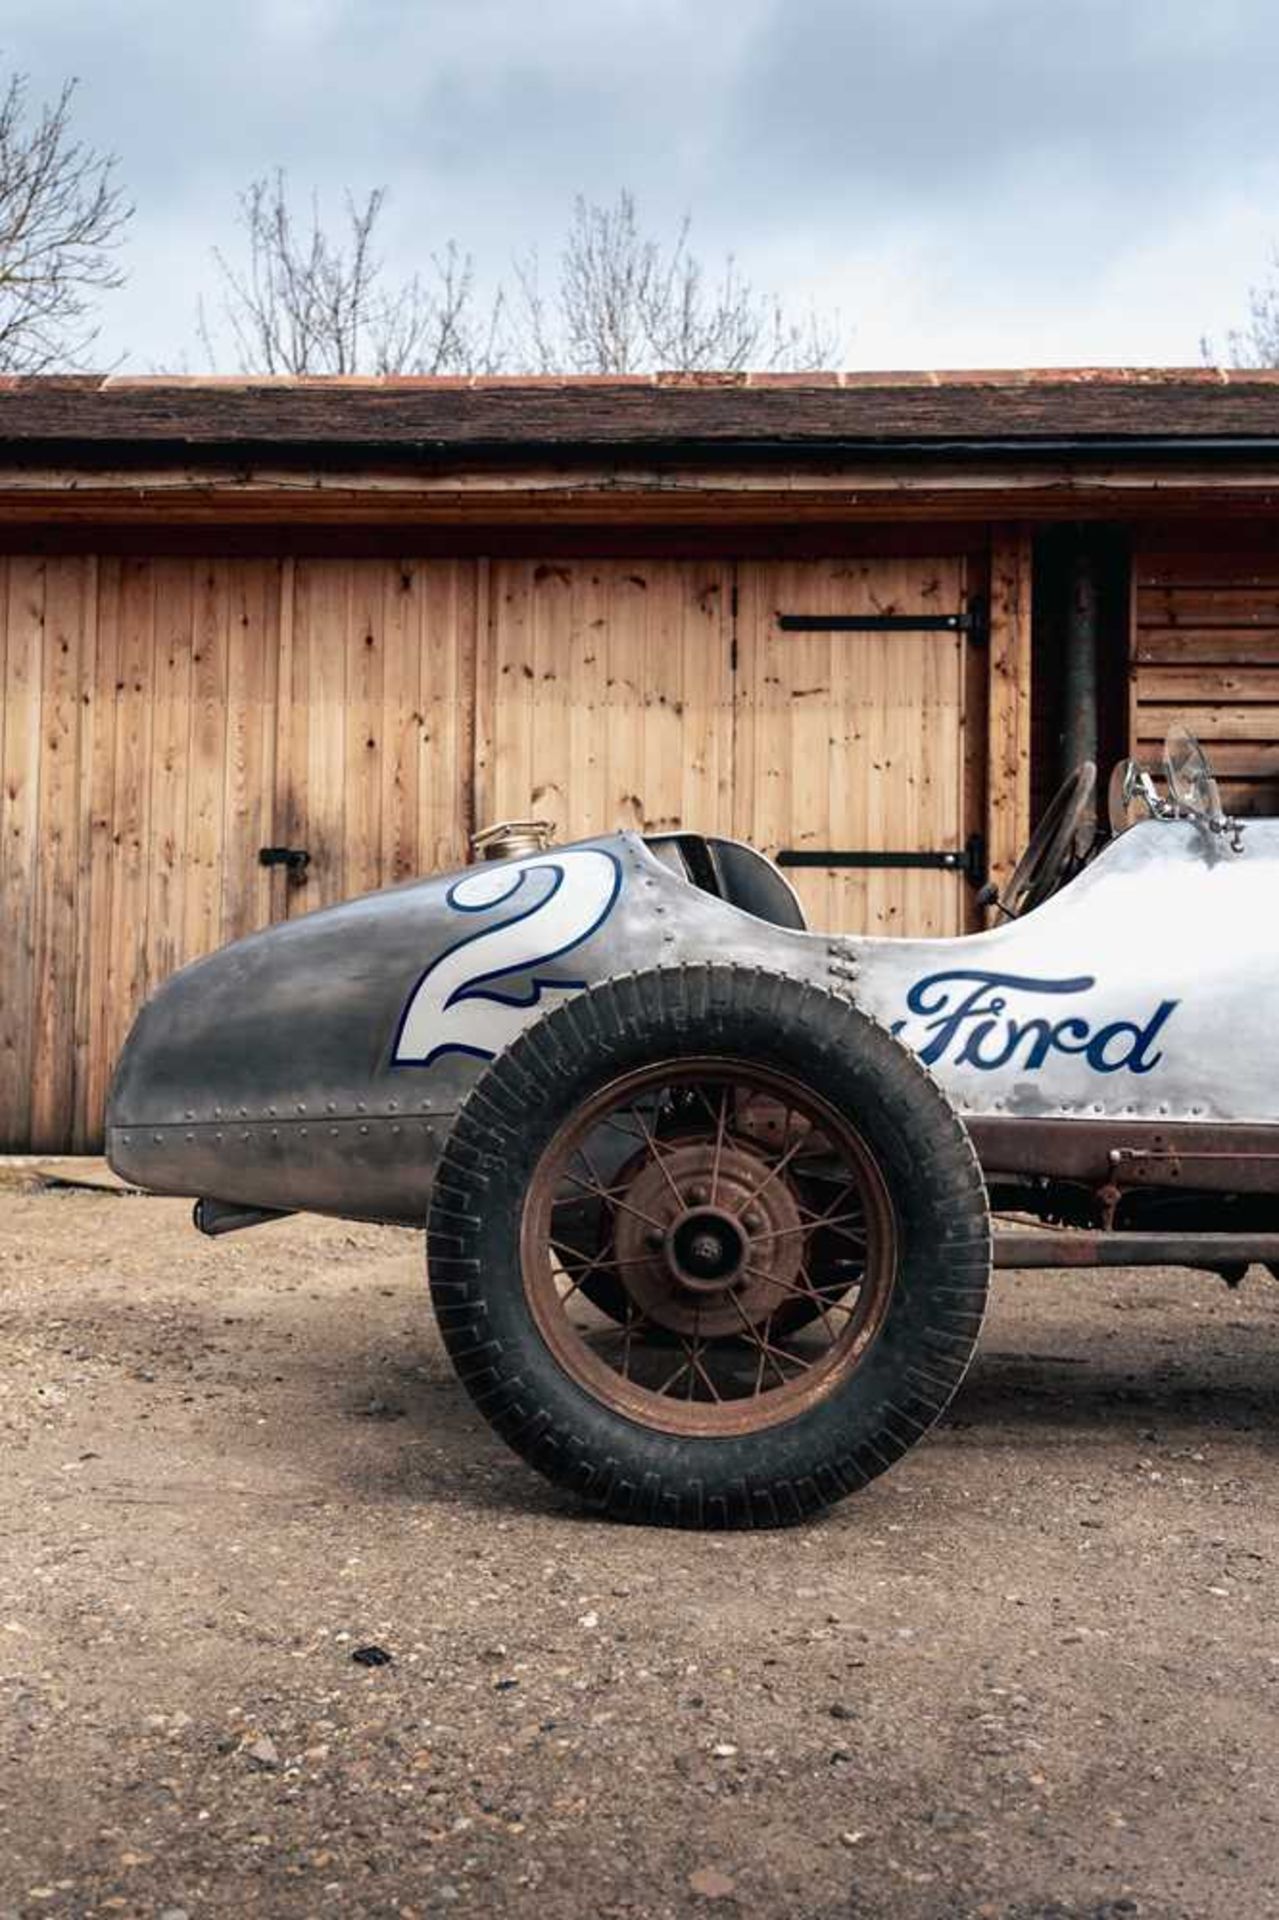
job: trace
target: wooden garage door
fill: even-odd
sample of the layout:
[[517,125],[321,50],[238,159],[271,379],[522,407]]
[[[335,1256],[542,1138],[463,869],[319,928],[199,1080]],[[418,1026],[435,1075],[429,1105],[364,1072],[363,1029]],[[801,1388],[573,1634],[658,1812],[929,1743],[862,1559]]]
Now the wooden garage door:
[[[464,860],[468,824],[476,563],[95,558],[0,558],[0,903],[4,932],[0,1025],[0,1150],[89,1148],[99,1143],[108,1076],[135,1011],[150,990],[177,967],[274,919]],[[304,877],[261,862],[262,849],[290,847],[310,855]]]
[[[965,637],[955,622],[966,609],[963,559],[912,559],[744,564],[738,578],[738,665],[734,831],[771,855],[940,855],[961,852],[970,829],[964,799]],[[929,866],[863,867],[831,863],[790,869],[814,928],[875,933],[954,934],[967,929],[973,893],[962,873]]]

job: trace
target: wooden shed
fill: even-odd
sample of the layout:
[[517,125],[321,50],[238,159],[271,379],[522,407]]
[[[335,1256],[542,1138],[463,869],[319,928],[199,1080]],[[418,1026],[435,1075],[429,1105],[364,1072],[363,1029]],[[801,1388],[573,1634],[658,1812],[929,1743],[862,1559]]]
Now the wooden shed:
[[1077,752],[1156,751],[1170,718],[1187,716],[1210,744],[1236,808],[1269,811],[1279,795],[1279,389],[1269,375],[1189,372],[669,377],[624,380],[240,381],[33,378],[0,387],[0,1148],[94,1148],[113,1058],[137,1004],[168,971],[250,928],[463,860],[475,827],[506,816],[541,815],[565,838],[611,829],[696,827],[746,838],[787,863],[817,927],[957,933],[978,924],[977,883],[1006,873],[1044,796]]

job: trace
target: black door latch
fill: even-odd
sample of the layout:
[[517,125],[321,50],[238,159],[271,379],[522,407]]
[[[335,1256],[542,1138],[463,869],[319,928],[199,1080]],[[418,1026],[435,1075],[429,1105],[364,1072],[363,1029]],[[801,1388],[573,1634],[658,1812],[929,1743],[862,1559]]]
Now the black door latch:
[[284,866],[291,876],[301,877],[309,865],[311,856],[308,850],[283,846],[270,846],[259,849],[259,864],[265,867]]

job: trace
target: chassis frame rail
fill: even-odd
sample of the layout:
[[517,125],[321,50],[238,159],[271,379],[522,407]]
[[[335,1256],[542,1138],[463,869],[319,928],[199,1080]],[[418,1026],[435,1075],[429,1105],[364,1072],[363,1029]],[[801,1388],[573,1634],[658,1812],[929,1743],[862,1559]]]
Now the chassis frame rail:
[[1242,1267],[1254,1262],[1279,1264],[1279,1233],[1108,1231],[1081,1229],[1045,1230],[997,1227],[993,1241],[993,1264],[998,1269],[1096,1267],[1158,1265],[1202,1267],[1211,1270]]

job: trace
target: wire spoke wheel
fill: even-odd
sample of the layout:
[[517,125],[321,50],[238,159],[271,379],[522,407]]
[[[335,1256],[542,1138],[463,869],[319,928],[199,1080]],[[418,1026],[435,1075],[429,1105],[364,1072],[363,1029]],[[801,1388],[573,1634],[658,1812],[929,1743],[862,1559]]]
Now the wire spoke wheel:
[[[533,1172],[523,1211],[520,1241],[521,1278],[536,1324],[561,1365],[584,1389],[621,1414],[673,1434],[745,1434],[793,1417],[831,1392],[853,1371],[882,1324],[895,1277],[896,1235],[891,1201],[877,1165],[850,1121],[792,1078],[744,1059],[694,1058],[654,1063],[606,1084],[557,1131]],[[596,1209],[583,1237],[583,1193]]]
[[982,1174],[962,1123],[908,1050],[844,998],[767,968],[691,963],[601,981],[546,1014],[483,1070],[452,1129],[435,1178],[428,1229],[429,1277],[442,1335],[459,1375],[486,1419],[535,1468],[604,1513],[655,1524],[714,1527],[777,1525],[802,1519],[884,1471],[928,1431],[962,1380],[979,1332],[990,1266],[989,1217]]

